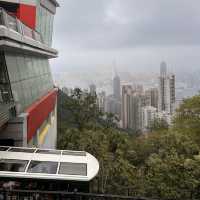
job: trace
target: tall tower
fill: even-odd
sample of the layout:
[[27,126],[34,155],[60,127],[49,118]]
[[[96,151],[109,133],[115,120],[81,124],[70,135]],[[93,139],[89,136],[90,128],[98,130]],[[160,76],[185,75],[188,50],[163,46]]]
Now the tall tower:
[[56,8],[59,6],[56,0],[11,0],[0,0],[0,63],[0,97],[0,143],[5,145],[26,146],[32,147],[33,146],[45,148],[55,148],[57,135],[57,118],[56,114],[57,104],[57,90],[54,85],[50,69],[49,59],[57,57],[58,52],[51,47],[53,28],[53,19],[56,12]]
[[89,87],[90,94],[94,96],[96,95],[96,85],[94,84],[90,84]]
[[151,106],[157,108],[158,108],[158,89],[156,88],[151,88],[145,91],[146,101],[147,101],[146,106]]
[[142,129],[142,107],[144,106],[143,103],[142,98],[143,98],[142,94],[134,89],[133,88],[131,85],[123,85],[122,88],[122,102],[121,109],[122,123],[122,127],[125,129],[131,129],[135,131],[136,132]]
[[160,67],[160,76],[165,77],[167,74],[167,66],[166,62],[161,62]]
[[131,119],[132,113],[131,115],[132,109],[131,99],[134,91],[133,90],[131,85],[123,85],[122,88],[122,99],[121,110],[122,126],[124,129],[128,129],[131,128]]
[[173,74],[167,74],[167,66],[165,62],[162,62],[160,66],[159,86],[158,101],[158,110],[161,111],[165,111],[171,114],[172,114],[174,110],[175,98],[175,75]]
[[121,99],[121,91],[120,93],[121,88],[121,84],[120,77],[118,75],[116,70],[115,69],[115,74],[113,80],[113,94],[114,98],[118,100],[119,102]]

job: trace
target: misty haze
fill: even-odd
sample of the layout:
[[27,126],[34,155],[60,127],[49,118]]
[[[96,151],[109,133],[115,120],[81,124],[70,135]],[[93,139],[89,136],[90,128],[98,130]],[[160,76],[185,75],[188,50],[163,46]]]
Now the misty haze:
[[52,61],[52,68],[55,81],[59,86],[88,88],[90,83],[95,83],[100,91],[102,89],[110,93],[111,81],[112,81],[114,68],[118,71],[122,81],[129,82],[131,81],[136,82],[151,81],[156,78],[159,73],[159,68],[162,61],[166,61],[169,71],[176,74],[177,86],[193,88],[191,94],[197,92],[199,83],[200,71],[199,67],[200,63],[199,55],[200,49],[200,28],[199,23],[200,19],[199,10],[200,3],[198,1],[176,0],[163,1],[153,0],[154,1],[136,0],[85,0],[83,1],[75,0],[62,1],[62,7],[58,9],[58,13],[55,19],[54,46],[59,49],[59,58]]

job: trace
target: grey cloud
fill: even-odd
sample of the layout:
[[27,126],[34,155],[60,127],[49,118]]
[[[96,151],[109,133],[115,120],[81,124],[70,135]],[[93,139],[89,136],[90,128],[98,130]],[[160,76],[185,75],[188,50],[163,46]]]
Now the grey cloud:
[[149,1],[143,0],[83,0],[64,0],[60,2],[61,7],[58,11],[58,16],[56,19],[56,33],[58,36],[60,42],[65,41],[66,45],[87,48],[101,48],[106,49],[115,48],[132,47],[140,45],[183,45],[200,44],[200,17],[199,13],[200,9],[200,2],[195,0],[190,1],[186,0],[153,0]]
[[117,58],[117,63],[123,70],[128,69],[135,71],[142,69],[152,71],[158,67],[161,60],[166,60],[170,65],[178,68],[192,66],[198,67],[200,64],[199,52],[200,46],[200,0],[58,0],[61,6],[57,11],[55,18],[54,37],[54,47],[58,49],[60,54],[59,58],[52,61],[54,67],[54,71],[58,71],[62,68],[68,70],[77,67],[80,71],[87,69],[88,66],[96,67],[96,70],[101,70],[100,66],[106,66],[107,69],[113,60]]

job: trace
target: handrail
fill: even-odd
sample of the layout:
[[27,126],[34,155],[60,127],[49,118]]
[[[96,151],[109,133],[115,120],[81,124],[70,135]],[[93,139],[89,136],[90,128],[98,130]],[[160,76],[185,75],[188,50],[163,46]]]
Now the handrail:
[[155,200],[155,199],[143,197],[131,196],[120,195],[106,194],[89,193],[75,192],[56,191],[49,191],[31,190],[20,190],[16,189],[12,190],[6,190],[0,189],[0,194],[11,194],[11,196],[17,195],[17,197],[20,197],[22,194],[22,196],[27,195],[27,197],[31,197],[37,195],[45,196],[46,195],[51,195],[54,197],[70,197],[72,198],[82,200],[80,199],[89,200],[96,200],[94,199],[101,200],[106,200],[104,199],[111,200],[150,200]]
[[3,25],[10,29],[11,29],[23,35],[24,36],[31,38],[42,43],[44,43],[44,41],[41,34],[35,30],[32,29],[26,25],[18,19],[15,17],[9,14],[1,7],[0,8],[0,25]]

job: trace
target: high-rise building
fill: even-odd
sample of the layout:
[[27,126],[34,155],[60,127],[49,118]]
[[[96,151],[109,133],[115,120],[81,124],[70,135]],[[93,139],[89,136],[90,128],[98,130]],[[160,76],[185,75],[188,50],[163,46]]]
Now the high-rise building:
[[116,100],[120,101],[121,99],[121,88],[120,77],[116,74],[118,73],[116,73],[113,79],[113,95]]
[[53,28],[53,20],[58,4],[55,0],[0,0],[0,87],[0,143],[3,145],[28,146],[34,146],[46,148],[55,148],[57,135],[57,118],[56,114],[57,100],[57,90],[54,86],[50,70],[49,59],[57,56],[57,51],[51,47]]
[[144,99],[144,95],[140,93],[136,92],[137,93],[134,93],[131,99],[132,100],[131,104],[132,102],[131,120],[131,129],[132,129],[136,132],[141,131],[142,127],[142,107],[143,107],[145,102]]
[[131,85],[123,85],[122,88],[122,105],[121,110],[122,126],[125,130],[126,129],[130,128],[131,120],[131,98],[133,94],[134,91],[133,90]]
[[160,67],[160,76],[165,77],[167,74],[167,66],[166,62],[161,62]]
[[111,113],[118,117],[119,120],[121,117],[121,87],[120,78],[115,71],[115,74],[113,78],[113,94],[106,97],[106,101],[105,110],[106,112]]
[[159,84],[158,101],[158,110],[161,111],[165,111],[171,114],[174,112],[175,102],[175,75],[173,74],[167,74],[167,68],[166,63],[162,62],[160,68]]
[[143,96],[144,98],[143,94],[137,91],[130,85],[123,85],[122,88],[122,101],[121,110],[122,124],[122,128],[127,129],[131,129],[135,131],[136,132],[140,130],[141,130],[142,124],[142,117],[142,109],[141,111],[144,101],[145,103]]
[[92,95],[96,95],[96,85],[94,84],[90,84],[89,87],[90,92]]
[[144,106],[142,109],[142,131],[144,132],[148,131],[148,130],[152,123],[157,117],[157,109],[155,107],[149,106]]
[[146,102],[146,106],[151,106],[157,108],[158,108],[158,89],[156,88],[151,88],[145,91]]
[[114,95],[110,95],[106,97],[105,106],[105,112],[111,113],[118,117],[119,120],[121,117],[121,102],[117,100],[115,100],[117,99],[112,96]]
[[106,94],[103,90],[102,92],[98,93],[97,97],[98,101],[99,110],[103,112],[105,112],[106,106]]

